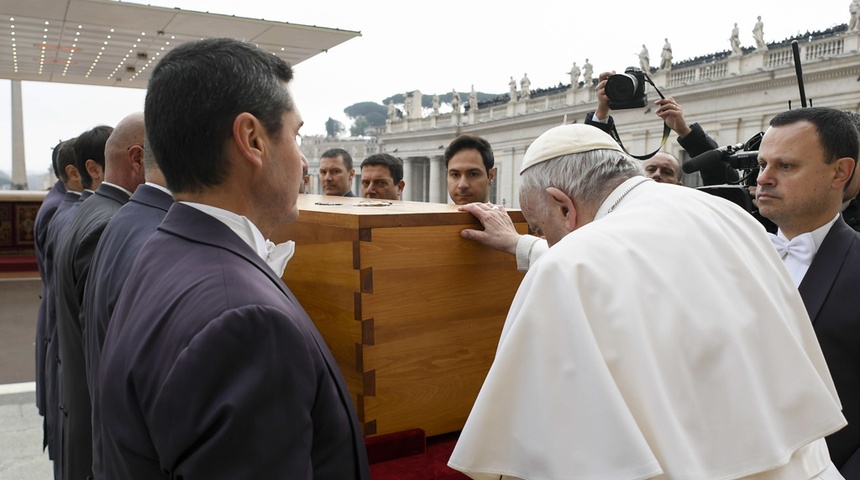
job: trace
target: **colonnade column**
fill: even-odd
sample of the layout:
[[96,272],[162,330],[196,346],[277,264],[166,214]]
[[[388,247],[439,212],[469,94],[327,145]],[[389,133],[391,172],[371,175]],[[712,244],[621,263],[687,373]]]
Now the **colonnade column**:
[[407,201],[411,201],[414,197],[413,192],[420,187],[413,183],[413,166],[411,157],[403,157],[403,163],[405,186],[402,195],[402,200]]
[[443,186],[444,170],[443,156],[432,156],[430,160],[429,189],[429,201],[432,203],[446,203],[442,193],[444,190]]
[[23,114],[21,84],[21,80],[11,80],[11,87],[12,115],[12,189],[27,189],[27,177],[25,156],[23,126]]

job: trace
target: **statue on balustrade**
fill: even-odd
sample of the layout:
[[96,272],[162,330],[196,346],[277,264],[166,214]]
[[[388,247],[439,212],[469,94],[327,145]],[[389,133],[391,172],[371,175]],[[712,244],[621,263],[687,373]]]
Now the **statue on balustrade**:
[[523,77],[520,82],[521,92],[521,98],[526,99],[530,98],[530,81],[525,73]]
[[587,57],[583,66],[583,79],[585,87],[589,88],[593,86],[593,66],[589,63],[589,59]]
[[578,86],[579,78],[581,71],[577,65],[574,61],[572,67],[569,73],[571,81],[571,88],[575,88]]
[[643,72],[650,73],[650,59],[649,52],[644,43],[642,49],[639,54],[639,60],[640,68]]
[[393,99],[390,99],[387,105],[387,110],[388,120],[389,122],[393,122],[396,118],[396,110],[394,104]]
[[509,85],[509,91],[510,101],[513,102],[517,101],[518,97],[517,96],[517,83],[511,75]]
[[453,112],[457,114],[461,113],[460,106],[460,102],[461,100],[459,94],[455,89],[452,90],[452,95],[451,104]]
[[849,7],[850,18],[848,24],[848,31],[860,30],[860,0],[853,0]]
[[432,101],[432,105],[433,115],[438,115],[439,113],[440,101],[438,94],[434,94]]
[[756,43],[756,48],[759,50],[766,50],[767,46],[764,40],[763,35],[763,23],[761,20],[761,16],[757,16],[757,21],[752,32]]
[[471,111],[477,111],[478,107],[478,102],[476,90],[475,89],[473,84],[469,95],[469,107]]
[[737,23],[734,23],[734,27],[730,39],[729,39],[733,55],[741,55],[743,52],[740,44],[739,33],[739,29]]
[[660,69],[665,70],[670,70],[672,65],[672,59],[673,57],[672,52],[672,48],[667,38],[663,38],[665,42],[661,54],[661,60]]
[[404,104],[405,116],[407,119],[411,118],[412,105],[411,104],[411,96],[412,96],[410,92],[406,92],[404,95]]

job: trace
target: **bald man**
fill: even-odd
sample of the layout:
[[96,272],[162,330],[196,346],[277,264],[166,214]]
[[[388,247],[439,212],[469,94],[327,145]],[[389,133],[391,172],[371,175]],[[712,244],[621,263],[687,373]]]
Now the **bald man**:
[[61,407],[63,412],[62,465],[63,479],[83,479],[92,476],[92,445],[91,404],[87,381],[83,338],[85,321],[81,320],[82,303],[92,257],[100,238],[113,214],[126,203],[138,186],[144,182],[143,148],[144,140],[144,113],[135,113],[126,117],[116,126],[104,145],[104,176],[96,191],[82,203],[70,221],[67,231],[59,246],[55,263],[57,332],[62,370],[60,380],[62,387]]
[[671,154],[664,152],[658,152],[649,159],[643,162],[643,168],[645,172],[645,176],[659,183],[666,183],[682,185],[681,178],[681,168],[677,159]]

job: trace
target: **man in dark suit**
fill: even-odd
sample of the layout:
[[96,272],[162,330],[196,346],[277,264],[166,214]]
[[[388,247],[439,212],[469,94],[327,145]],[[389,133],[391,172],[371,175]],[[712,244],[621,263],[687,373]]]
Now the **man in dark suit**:
[[64,142],[58,153],[57,161],[60,178],[66,188],[66,192],[53,217],[47,226],[43,253],[44,263],[44,288],[42,302],[44,315],[39,317],[36,342],[37,360],[37,378],[42,377],[44,389],[45,420],[44,427],[44,441],[48,448],[49,458],[54,459],[55,478],[61,478],[61,422],[59,382],[59,355],[56,337],[56,309],[54,299],[54,259],[57,245],[64,234],[69,221],[81,203],[83,188],[80,174],[77,168],[74,147],[75,138]]
[[[86,133],[78,137],[76,148],[77,163],[84,166],[93,178],[93,185],[98,188],[76,211],[59,246],[56,259],[56,286],[55,293],[57,333],[62,371],[62,410],[64,415],[63,438],[63,479],[82,479],[92,475],[92,449],[91,402],[87,385],[84,351],[84,325],[80,316],[84,290],[88,279],[91,259],[100,237],[113,214],[128,201],[131,194],[143,180],[143,148],[144,126],[142,113],[135,113],[126,117],[119,123],[99,149],[100,142],[93,142],[94,151],[90,152],[77,148],[78,144],[90,138]],[[104,180],[98,182],[91,163],[99,163],[98,171]]]
[[[858,199],[858,193],[860,193],[860,175],[855,174],[852,178],[844,193],[843,198],[842,212],[843,218],[848,225],[855,230],[860,231],[860,199]],[[860,135],[860,113],[848,111],[844,112],[849,115],[854,123]]]
[[37,320],[37,329],[35,346],[36,382],[36,405],[40,415],[44,416],[44,366],[45,352],[44,347],[45,285],[46,273],[45,275],[44,251],[48,225],[62,202],[66,192],[66,188],[59,173],[57,162],[57,156],[64,142],[59,142],[52,151],[52,168],[55,175],[58,179],[46,195],[37,213],[34,225],[35,249],[37,265],[42,283],[42,289]]
[[860,312],[854,299],[860,280],[860,235],[847,225],[840,214],[843,193],[854,171],[860,148],[857,130],[848,115],[837,110],[825,108],[804,108],[781,113],[774,118],[761,143],[759,151],[760,171],[756,196],[761,214],[775,223],[779,229],[773,240],[803,299],[840,398],[848,426],[826,438],[833,463],[846,479],[860,478],[860,341]]
[[324,195],[352,197],[355,196],[351,189],[352,184],[355,173],[352,156],[345,150],[340,148],[335,148],[325,151],[322,155],[319,162],[319,176]]
[[287,257],[265,240],[278,226],[297,219],[297,198],[302,172],[296,137],[303,122],[288,87],[293,71],[280,58],[247,43],[229,39],[208,39],[181,45],[160,59],[149,81],[145,105],[147,135],[155,157],[177,202],[138,254],[112,316],[100,359],[97,405],[103,436],[105,478],[288,478],[341,480],[370,478],[366,455],[354,408],[337,364],[309,317],[278,275]]
[[[144,162],[146,182],[138,187],[128,202],[115,213],[101,236],[91,262],[89,277],[85,287],[82,312],[87,380],[93,405],[93,425],[99,425],[97,402],[97,375],[104,336],[121,290],[131,272],[131,266],[142,246],[156,230],[173,203],[173,198],[166,186],[166,181],[152,155],[150,147],[144,149]],[[93,471],[96,478],[103,478],[101,447],[101,429],[93,428]]]

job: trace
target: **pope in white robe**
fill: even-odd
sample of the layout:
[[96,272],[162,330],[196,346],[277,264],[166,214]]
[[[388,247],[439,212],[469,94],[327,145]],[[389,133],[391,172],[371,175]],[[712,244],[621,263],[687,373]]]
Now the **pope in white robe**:
[[[448,464],[475,479],[559,480],[564,479],[812,479],[832,470],[823,437],[846,425],[837,395],[801,299],[763,228],[751,216],[730,202],[689,188],[654,183],[628,168],[591,210],[571,197],[529,208],[522,195],[549,195],[544,187],[521,193],[523,211],[533,228],[541,228],[552,246],[529,270],[510,308],[493,363]],[[565,125],[548,131],[534,142],[523,159],[523,185],[531,167],[549,164],[561,156],[606,149],[616,157],[626,157],[607,134],[587,125]],[[577,209],[581,219],[563,225],[552,220]]]

